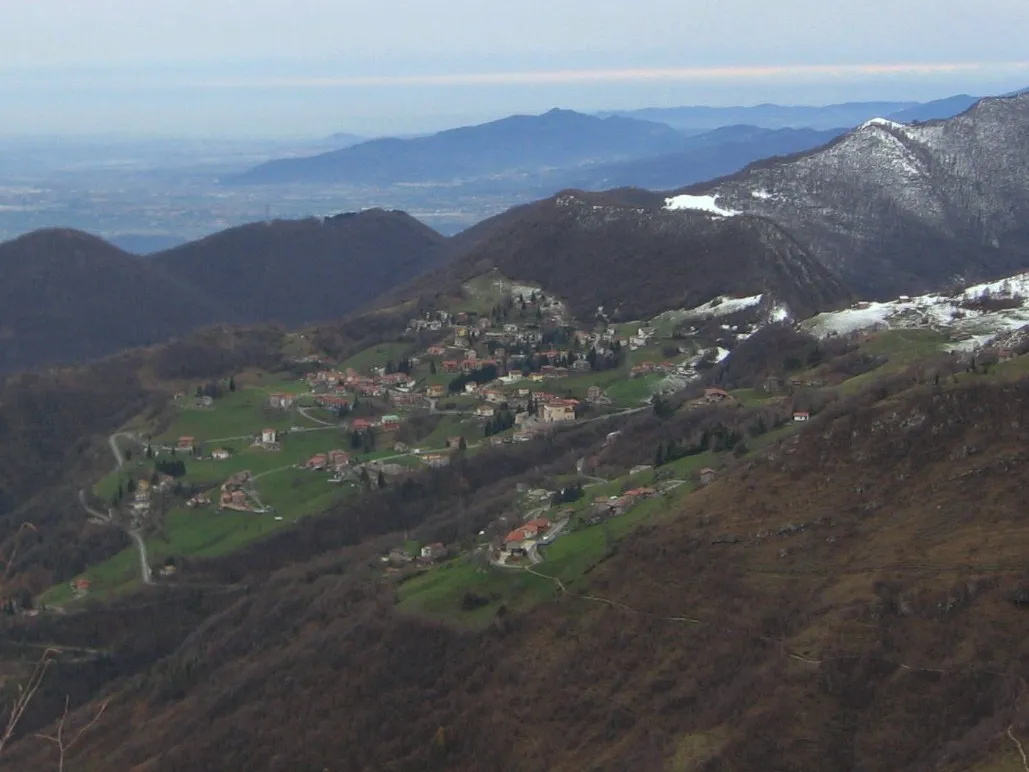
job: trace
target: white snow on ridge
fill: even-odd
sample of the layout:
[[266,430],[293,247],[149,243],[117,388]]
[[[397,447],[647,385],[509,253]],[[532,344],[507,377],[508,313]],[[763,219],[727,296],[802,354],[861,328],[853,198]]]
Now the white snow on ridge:
[[862,129],[873,126],[888,128],[896,130],[903,130],[907,128],[906,125],[899,123],[881,117],[879,118],[873,118],[867,121],[860,126]]
[[734,298],[722,296],[713,299],[702,305],[684,312],[681,318],[699,318],[725,316],[747,309],[759,304],[765,296],[759,295],[741,298]]
[[[820,314],[801,323],[802,328],[817,336],[844,335],[864,330],[881,329],[932,329],[964,337],[961,341],[947,345],[952,349],[972,350],[984,345],[998,335],[1020,329],[1029,324],[1029,272],[1002,280],[971,286],[951,296],[938,293],[886,302],[859,303],[848,309]],[[980,298],[1005,299],[1019,302],[1014,307],[991,310],[990,304],[978,309],[974,302]]]
[[664,209],[670,211],[692,210],[705,212],[723,217],[729,217],[742,214],[738,211],[723,208],[717,205],[717,196],[710,195],[700,196],[684,194],[665,199]]
[[760,200],[767,200],[773,198],[773,194],[766,189],[752,190],[750,194],[753,198]]

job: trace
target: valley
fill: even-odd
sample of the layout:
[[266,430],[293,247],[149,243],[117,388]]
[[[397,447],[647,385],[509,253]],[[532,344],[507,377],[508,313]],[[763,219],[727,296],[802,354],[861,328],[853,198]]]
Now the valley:
[[[49,732],[75,726],[74,769],[182,770],[575,771],[723,772],[752,769],[983,772],[1024,767],[1027,574],[1024,471],[1029,422],[1029,292],[1023,96],[982,100],[956,118],[907,124],[874,118],[814,149],[758,162],[729,177],[671,190],[561,190],[446,238],[404,212],[382,210],[242,226],[141,259],[82,232],[43,231],[0,245],[4,273],[0,397],[0,544],[4,613],[0,618],[0,694],[18,720],[0,744],[0,766],[48,770],[65,763]],[[454,141],[447,135],[328,152],[332,163],[383,176]],[[626,136],[648,148],[681,142],[674,129],[549,112],[594,132],[577,152],[612,155]],[[257,176],[324,168],[318,155],[265,165]],[[468,165],[512,163],[462,134]],[[531,152],[571,157],[566,145],[540,142]]]

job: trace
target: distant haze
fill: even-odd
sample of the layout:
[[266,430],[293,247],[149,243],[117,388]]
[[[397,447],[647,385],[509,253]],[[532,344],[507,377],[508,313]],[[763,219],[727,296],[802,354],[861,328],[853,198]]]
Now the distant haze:
[[723,0],[719,3],[676,0],[523,0],[503,3],[492,0],[360,0],[89,0],[0,0],[0,96],[5,106],[0,133],[295,136],[350,131],[366,134],[425,131],[517,112],[540,112],[556,105],[585,111],[690,104],[822,103],[872,99],[932,99],[956,93],[994,94],[1029,85],[1029,4],[1023,0],[834,0]]

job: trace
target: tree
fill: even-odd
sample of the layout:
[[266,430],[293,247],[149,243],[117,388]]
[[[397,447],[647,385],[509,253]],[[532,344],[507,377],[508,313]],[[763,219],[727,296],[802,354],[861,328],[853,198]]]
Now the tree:
[[663,466],[665,463],[665,452],[664,448],[663,443],[659,442],[655,453],[654,466],[657,467]]
[[464,436],[461,436],[459,442],[458,449],[462,451],[467,450],[468,445],[466,440]]
[[359,478],[362,484],[366,489],[370,489],[371,482],[367,467],[362,467]]
[[230,376],[228,384],[228,389],[231,393],[236,391],[236,384],[234,378],[234,376]]
[[379,470],[377,480],[378,488],[381,489],[386,488],[387,484],[385,476],[382,470]]
[[128,493],[133,494],[136,490],[137,486],[136,482],[134,478],[129,478],[126,487]]
[[437,375],[437,367],[435,361],[430,361],[430,374],[433,376]]

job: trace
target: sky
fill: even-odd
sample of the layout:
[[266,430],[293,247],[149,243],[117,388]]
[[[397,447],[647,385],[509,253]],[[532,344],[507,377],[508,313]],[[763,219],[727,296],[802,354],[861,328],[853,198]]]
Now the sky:
[[859,100],[925,100],[957,93],[994,94],[1029,86],[1029,1],[1021,0],[551,0],[5,0],[0,2],[0,134],[79,134],[118,133],[145,136],[316,136],[346,131],[367,135],[426,131],[518,113],[537,113],[556,106],[587,111],[695,104],[824,103]]

